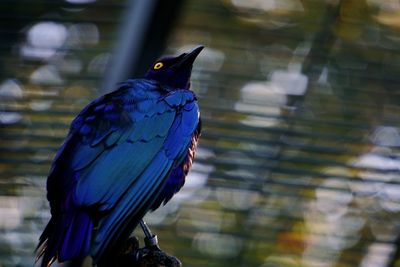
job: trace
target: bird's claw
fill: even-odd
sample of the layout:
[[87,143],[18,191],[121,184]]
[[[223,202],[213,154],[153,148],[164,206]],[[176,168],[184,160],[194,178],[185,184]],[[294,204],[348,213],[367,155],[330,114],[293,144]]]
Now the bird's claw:
[[151,235],[151,238],[150,236],[146,236],[144,239],[145,247],[149,249],[156,250],[161,250],[158,245],[158,239],[157,235]]
[[140,248],[139,239],[133,236],[128,239],[125,249],[121,256],[116,259],[116,266],[126,267],[137,266],[156,266],[177,267],[181,267],[182,265],[179,260],[175,257],[169,255],[162,251],[158,245],[157,239],[157,235],[152,235],[152,238],[145,238],[145,243],[144,247]]

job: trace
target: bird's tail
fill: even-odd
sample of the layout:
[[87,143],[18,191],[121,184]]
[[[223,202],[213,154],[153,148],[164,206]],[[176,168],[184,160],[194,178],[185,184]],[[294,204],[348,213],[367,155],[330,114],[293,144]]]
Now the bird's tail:
[[37,248],[37,261],[42,257],[41,267],[47,267],[57,260],[61,262],[69,260],[83,258],[89,254],[91,235],[93,227],[93,222],[88,213],[84,211],[75,211],[77,210],[52,217],[39,239],[39,244]]

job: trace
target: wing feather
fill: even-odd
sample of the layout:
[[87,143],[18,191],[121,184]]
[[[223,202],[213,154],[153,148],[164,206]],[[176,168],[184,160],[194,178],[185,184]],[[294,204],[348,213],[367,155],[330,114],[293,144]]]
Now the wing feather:
[[121,199],[109,215],[100,223],[93,246],[92,255],[95,260],[99,259],[105,250],[113,244],[119,243],[120,238],[126,238],[138,222],[144,215],[153,201],[153,196],[156,195],[164,180],[159,178],[166,177],[174,161],[168,159],[164,153],[158,153],[157,155],[149,166],[142,174],[139,179],[135,182],[135,186],[130,187],[126,193]]
[[138,141],[134,143],[128,143],[116,146],[96,160],[96,164],[83,173],[82,177],[78,182],[75,189],[75,197],[74,202],[80,206],[84,206],[99,205],[101,210],[105,210],[110,209],[129,186],[133,185],[137,176],[143,172],[151,160],[158,153],[164,142],[164,138],[155,138],[147,142]]
[[[179,108],[170,127],[162,146],[154,158],[140,175],[136,179],[116,203],[108,216],[100,223],[96,237],[93,251],[92,251],[95,261],[99,259],[108,246],[118,242],[120,238],[126,236],[150,208],[157,199],[170,175],[175,166],[181,163],[186,156],[187,152],[192,140],[192,135],[196,131],[199,121],[198,105],[194,105],[189,108]],[[177,97],[182,99],[182,95],[178,94]]]

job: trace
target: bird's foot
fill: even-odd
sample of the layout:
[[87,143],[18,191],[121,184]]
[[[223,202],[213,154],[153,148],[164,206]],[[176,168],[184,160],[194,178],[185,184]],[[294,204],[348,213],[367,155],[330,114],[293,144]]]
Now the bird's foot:
[[[143,267],[152,266],[178,267],[182,266],[181,262],[175,257],[167,254],[158,247],[157,237],[154,234],[153,240],[149,240],[147,244],[142,248],[140,248],[139,241],[138,237],[131,237],[128,239],[126,248],[123,253],[118,259],[118,266],[125,267],[130,267],[139,266]],[[146,243],[146,237],[145,240]]]

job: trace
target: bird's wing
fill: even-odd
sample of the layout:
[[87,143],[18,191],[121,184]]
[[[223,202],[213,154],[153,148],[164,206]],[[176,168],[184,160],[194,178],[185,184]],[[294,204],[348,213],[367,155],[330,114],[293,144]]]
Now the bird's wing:
[[[63,145],[59,150],[53,162],[47,181],[47,195],[51,208],[52,217],[39,239],[38,249],[44,244],[44,248],[40,250],[39,255],[43,254],[43,267],[55,258],[66,259],[88,253],[91,230],[94,220],[89,217],[90,209],[82,209],[75,201],[75,193],[77,184],[83,177],[83,171],[95,166],[97,158],[111,150],[116,143],[121,142],[132,129],[134,116],[130,117],[127,111],[124,97],[129,89],[129,86],[121,86],[121,88],[94,101],[84,108],[72,123],[70,131]],[[97,180],[101,183],[102,176]]]
[[126,88],[123,87],[114,92],[101,97],[85,107],[72,122],[69,134],[57,154],[53,162],[47,181],[47,196],[50,203],[51,209],[53,215],[57,214],[62,210],[68,210],[72,204],[72,196],[77,182],[81,179],[83,170],[95,165],[95,160],[114,146],[116,142],[126,139],[124,135],[131,131],[135,123],[124,108],[124,101],[123,96],[126,92]]
[[[158,154],[165,154],[166,158],[156,164],[159,168],[168,170],[188,147],[188,142],[198,122],[198,110],[193,93],[186,91],[174,91],[163,98],[155,101],[150,107],[158,112],[146,112],[146,116],[136,115],[139,119],[135,119],[127,129],[112,132],[101,142],[86,150],[97,150],[99,146],[103,146],[103,150],[98,157],[98,152],[90,153],[78,151],[84,155],[79,155],[79,160],[75,157],[72,162],[74,168],[78,170],[80,176],[75,188],[74,203],[81,206],[101,205],[100,209],[110,209],[127,189],[131,187],[138,189],[140,184],[138,180],[145,170],[155,165],[154,161]],[[154,177],[162,170],[154,170]],[[87,158],[86,162],[82,162],[83,158]],[[94,161],[88,165],[88,161]],[[195,107],[190,109],[186,107]]]
[[[120,239],[125,238],[132,229],[150,208],[152,204],[157,198],[170,174],[171,170],[183,161],[191,142],[192,136],[196,129],[199,121],[199,110],[193,94],[186,90],[183,91],[174,91],[160,101],[169,107],[169,113],[174,114],[168,131],[166,135],[162,137],[156,137],[144,143],[138,140],[129,145],[142,145],[145,150],[141,153],[147,153],[147,146],[151,145],[156,147],[156,152],[152,154],[152,159],[148,161],[142,171],[137,173],[120,173],[126,177],[130,175],[138,175],[130,185],[126,186],[122,189],[120,185],[115,185],[109,194],[116,194],[112,199],[116,200],[114,208],[110,212],[100,223],[98,227],[92,252],[95,262],[99,258],[108,247],[120,242]],[[136,160],[142,159],[134,159],[131,163],[136,164]],[[143,157],[140,153],[137,157]]]

